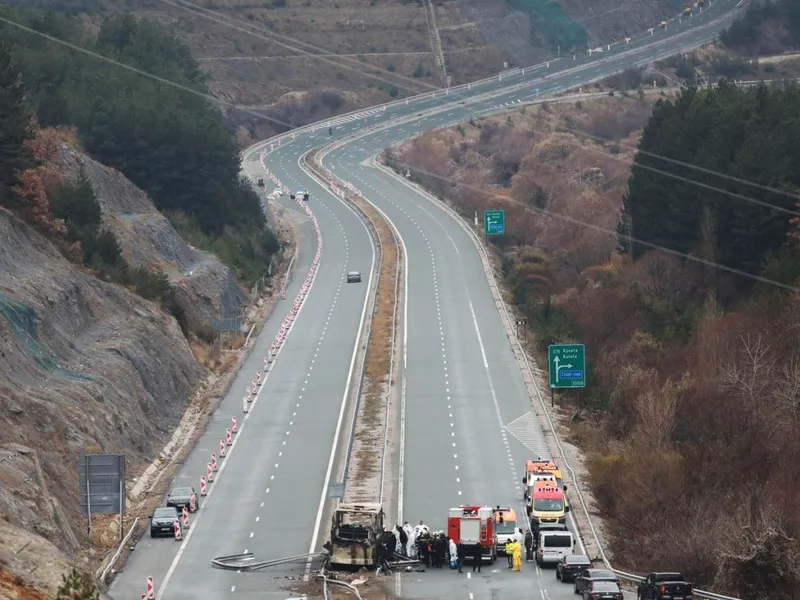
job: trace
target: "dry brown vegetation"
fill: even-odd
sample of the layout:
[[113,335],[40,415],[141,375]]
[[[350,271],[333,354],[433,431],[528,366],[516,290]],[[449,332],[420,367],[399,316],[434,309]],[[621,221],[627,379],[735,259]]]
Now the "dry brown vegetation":
[[[467,217],[488,208],[505,208],[508,234],[494,244],[511,300],[532,326],[541,353],[549,343],[579,341],[586,344],[591,375],[587,389],[558,398],[574,439],[588,454],[591,484],[606,522],[615,564],[630,571],[681,570],[700,587],[752,599],[798,598],[800,511],[796,492],[800,481],[800,446],[795,439],[800,417],[800,356],[795,345],[800,322],[800,298],[757,287],[752,298],[734,305],[718,303],[705,284],[706,272],[679,259],[653,251],[634,262],[618,253],[616,231],[636,141],[651,106],[646,99],[615,98],[579,103],[545,105],[422,136],[386,153],[387,164],[404,169]],[[578,132],[596,134],[610,141],[598,144]]]
[[[412,169],[412,175],[441,196],[452,200],[458,209],[471,216],[489,206],[503,209],[507,212],[508,251],[519,256],[523,263],[531,262],[524,257],[535,247],[547,253],[553,269],[570,277],[578,275],[586,268],[606,261],[617,245],[613,235],[586,228],[563,218],[592,223],[613,232],[617,222],[637,136],[654,102],[648,98],[609,98],[589,102],[551,103],[425,135],[387,153],[389,163],[407,163]],[[600,144],[582,134],[597,136],[609,141]],[[532,213],[529,208],[546,212]]]
[[[296,126],[300,124],[442,86],[431,49],[430,33],[422,0],[202,0],[178,1],[126,0],[124,10],[158,22],[188,43],[203,69],[210,74],[210,88],[214,96]],[[506,63],[512,66],[536,64],[557,54],[557,44],[523,13],[513,13],[506,0],[433,0],[434,12],[447,70],[455,85],[498,73]],[[623,11],[616,0],[560,0],[545,3],[540,17],[556,27],[584,31],[590,44],[603,44],[640,31],[676,11],[678,6],[662,0],[625,0]],[[247,113],[231,111],[229,116],[242,146],[270,136],[280,129],[275,124]],[[103,14],[120,12],[119,0],[61,1],[72,9],[89,8],[93,13],[82,17],[97,28]],[[56,4],[53,0],[13,0],[18,5],[48,6]],[[563,54],[568,50],[565,39],[560,49]]]
[[[389,100],[398,95],[409,95],[441,86],[431,51],[425,12],[420,2],[396,0],[314,0],[277,2],[252,2],[195,0],[192,4],[213,10],[210,16],[189,5],[179,8],[171,4],[136,1],[132,8],[136,14],[157,20],[189,43],[204,70],[210,74],[212,94],[248,107],[295,126]],[[498,46],[488,45],[474,26],[447,31],[441,34],[450,74],[463,83],[501,70],[507,55]],[[244,144],[273,135],[279,128],[274,124],[245,113],[232,111],[229,116],[238,129],[239,140]],[[442,27],[464,23],[455,2],[437,8],[437,24]]]
[[388,394],[390,390],[395,317],[398,253],[398,248],[393,232],[383,217],[368,203],[361,198],[353,198],[353,202],[370,220],[381,242],[381,259],[376,300],[367,348],[365,372],[358,417],[357,432],[358,446],[354,457],[356,470],[353,474],[353,481],[366,480],[378,473],[383,452],[382,445]]

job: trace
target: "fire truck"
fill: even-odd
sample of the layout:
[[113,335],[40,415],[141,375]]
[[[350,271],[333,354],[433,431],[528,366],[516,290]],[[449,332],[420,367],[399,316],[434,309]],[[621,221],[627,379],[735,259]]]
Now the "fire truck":
[[[493,563],[497,556],[497,535],[495,531],[494,510],[491,506],[463,505],[450,509],[448,517],[447,536],[457,544],[462,543],[468,546],[478,543],[482,546],[482,559]],[[468,549],[467,557],[471,557]]]

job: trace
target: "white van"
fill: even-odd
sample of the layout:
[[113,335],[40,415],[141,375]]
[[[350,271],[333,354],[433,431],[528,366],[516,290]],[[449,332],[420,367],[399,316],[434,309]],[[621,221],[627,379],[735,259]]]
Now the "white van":
[[575,541],[572,533],[568,531],[541,531],[539,534],[539,540],[535,560],[538,565],[551,564],[557,564],[563,556],[573,555]]

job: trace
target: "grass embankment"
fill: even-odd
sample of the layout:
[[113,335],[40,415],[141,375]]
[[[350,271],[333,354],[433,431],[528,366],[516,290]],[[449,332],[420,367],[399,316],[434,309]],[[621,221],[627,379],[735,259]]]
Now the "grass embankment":
[[377,295],[368,342],[363,384],[357,420],[354,451],[351,481],[363,481],[378,474],[380,470],[388,394],[391,382],[392,357],[395,321],[399,251],[395,237],[388,223],[376,209],[361,198],[355,198],[351,201],[370,219],[381,243],[382,253],[377,290]]

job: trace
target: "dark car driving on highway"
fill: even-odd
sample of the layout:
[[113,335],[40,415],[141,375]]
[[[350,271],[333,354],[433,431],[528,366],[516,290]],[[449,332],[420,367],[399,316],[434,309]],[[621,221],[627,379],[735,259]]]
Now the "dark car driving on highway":
[[610,581],[619,584],[619,579],[614,572],[608,569],[601,569],[589,568],[581,571],[574,580],[574,592],[577,594],[581,593],[588,587],[591,582],[598,581]]
[[169,507],[174,507],[181,512],[184,506],[191,511],[191,504],[190,504],[192,496],[195,496],[195,511],[197,508],[197,501],[195,491],[193,487],[177,487],[171,491],[167,499],[166,506]]
[[558,563],[556,567],[556,578],[560,580],[564,583],[574,581],[576,576],[582,571],[593,565],[588,556],[582,555],[568,555],[563,557]]
[[156,509],[150,519],[150,537],[152,538],[164,535],[174,535],[174,522],[180,518],[176,507],[161,507]]
[[582,594],[582,600],[623,600],[624,596],[618,584],[614,582],[604,581],[596,581],[589,584]]
[[352,271],[347,273],[347,283],[360,283],[361,281],[361,276],[360,272],[356,271]]

